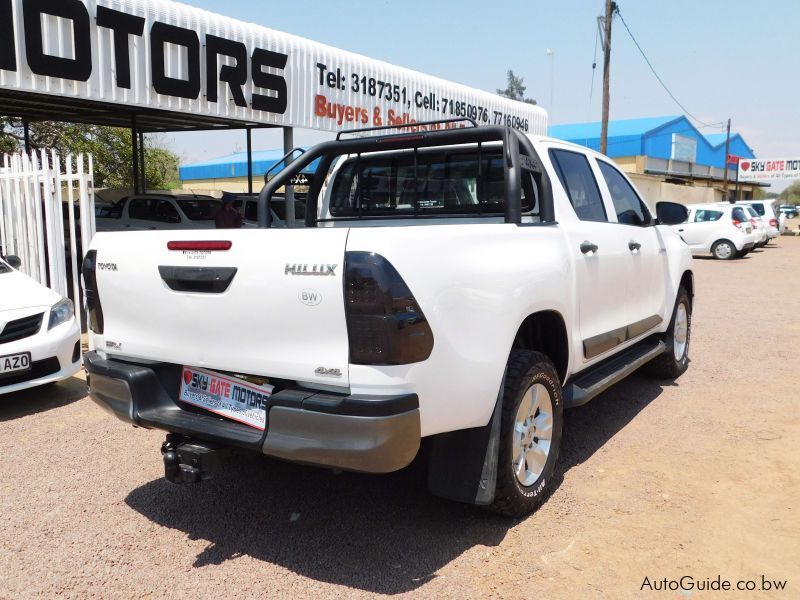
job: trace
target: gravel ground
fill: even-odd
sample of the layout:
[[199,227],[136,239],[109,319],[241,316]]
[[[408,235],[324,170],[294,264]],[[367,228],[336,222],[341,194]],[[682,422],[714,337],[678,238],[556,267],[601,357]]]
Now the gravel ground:
[[[761,577],[789,580],[787,591],[767,596],[800,598],[800,398],[798,394],[800,309],[800,238],[781,238],[771,247],[731,263],[699,259],[695,263],[697,293],[689,371],[675,383],[658,383],[637,374],[581,408],[568,412],[559,486],[545,505],[529,518],[515,522],[429,496],[414,469],[383,477],[339,474],[249,457],[205,485],[182,489],[163,480],[159,449],[163,433],[130,428],[106,414],[85,397],[85,383],[76,377],[53,388],[0,396],[0,597],[294,597],[353,597],[378,594],[471,598],[500,597],[640,597],[643,582],[684,577],[761,581]],[[668,597],[704,596],[695,592],[667,592]],[[732,596],[745,598],[758,593],[739,592]]]

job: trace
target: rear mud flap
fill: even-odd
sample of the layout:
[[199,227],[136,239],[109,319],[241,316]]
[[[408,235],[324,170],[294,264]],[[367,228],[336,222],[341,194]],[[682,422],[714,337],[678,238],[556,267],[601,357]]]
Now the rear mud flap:
[[497,477],[502,401],[505,379],[504,375],[491,419],[486,426],[441,434],[434,437],[432,443],[428,474],[428,488],[432,494],[451,500],[478,505],[490,505],[494,500]]

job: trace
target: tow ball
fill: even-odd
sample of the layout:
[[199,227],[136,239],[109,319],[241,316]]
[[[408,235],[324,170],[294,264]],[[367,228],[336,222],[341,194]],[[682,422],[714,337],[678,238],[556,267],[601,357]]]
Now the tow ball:
[[161,452],[164,462],[165,478],[172,483],[183,485],[197,483],[211,478],[221,465],[221,459],[227,450],[223,447],[209,442],[196,440],[175,434],[168,434],[161,447]]

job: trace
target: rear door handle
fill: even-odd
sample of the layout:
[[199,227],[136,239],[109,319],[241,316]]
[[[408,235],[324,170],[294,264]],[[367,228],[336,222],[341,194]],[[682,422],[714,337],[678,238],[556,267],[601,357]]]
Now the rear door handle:
[[680,232],[684,232],[684,229],[682,228],[677,230]]
[[596,253],[598,250],[598,246],[590,241],[585,241],[580,245],[580,249],[583,254]]
[[641,244],[632,240],[632,241],[629,242],[628,246],[630,251],[636,253],[634,252],[638,252],[641,248]]

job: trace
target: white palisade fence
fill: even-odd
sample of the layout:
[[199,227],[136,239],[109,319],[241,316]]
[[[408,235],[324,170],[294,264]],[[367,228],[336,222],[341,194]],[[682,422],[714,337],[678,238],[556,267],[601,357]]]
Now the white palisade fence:
[[82,304],[79,280],[81,262],[95,231],[94,191],[93,184],[93,160],[91,155],[68,155],[63,161],[55,151],[42,151],[30,153],[4,154],[0,166],[0,248],[5,255],[18,255],[22,262],[21,270],[42,284],[65,296],[71,296],[77,308]]

